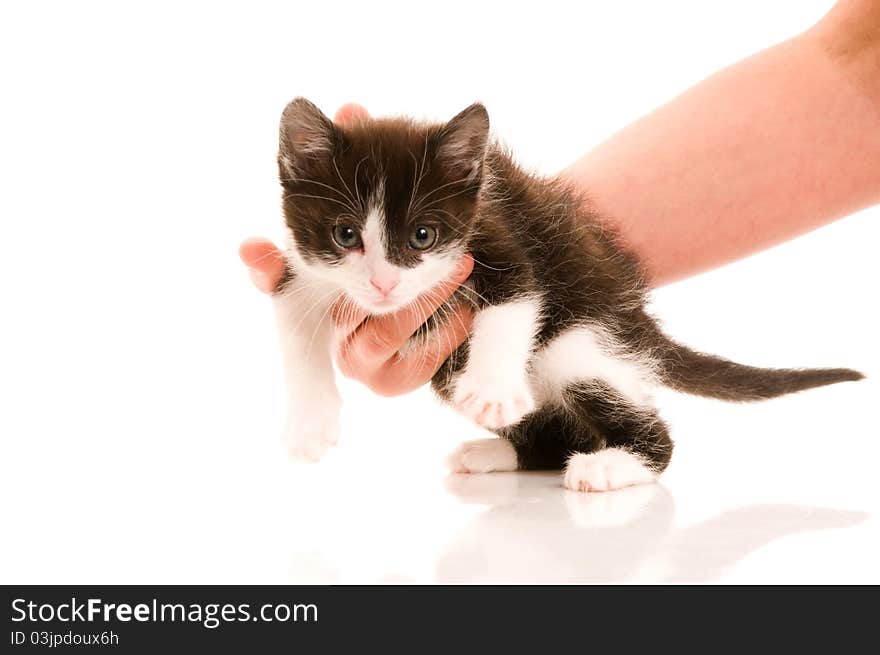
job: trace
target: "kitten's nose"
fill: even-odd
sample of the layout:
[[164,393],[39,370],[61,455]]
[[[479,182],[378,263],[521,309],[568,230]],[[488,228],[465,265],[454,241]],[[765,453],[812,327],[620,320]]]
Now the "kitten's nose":
[[395,272],[392,273],[382,274],[373,276],[370,281],[371,285],[381,293],[386,296],[399,284],[399,275]]

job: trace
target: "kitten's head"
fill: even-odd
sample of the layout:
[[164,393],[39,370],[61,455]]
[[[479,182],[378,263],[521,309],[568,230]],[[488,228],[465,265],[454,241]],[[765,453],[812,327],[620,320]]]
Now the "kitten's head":
[[300,264],[317,276],[335,284],[360,306],[374,315],[395,311],[449,277],[465,250],[473,229],[490,124],[484,106],[473,104],[444,125],[427,125],[404,119],[368,119],[338,127],[310,102],[300,97],[287,106],[281,118],[279,164],[284,211]]

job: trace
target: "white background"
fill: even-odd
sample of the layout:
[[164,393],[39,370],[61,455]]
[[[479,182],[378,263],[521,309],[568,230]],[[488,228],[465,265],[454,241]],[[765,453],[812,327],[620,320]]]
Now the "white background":
[[[0,583],[96,583],[663,580],[749,582],[880,582],[878,382],[868,379],[757,405],[737,406],[661,393],[658,398],[677,439],[676,457],[661,484],[593,497],[564,492],[555,475],[505,475],[444,479],[442,455],[477,431],[434,402],[427,390],[385,401],[346,381],[343,442],[324,462],[310,468],[289,463],[280,442],[282,382],[269,300],[254,291],[236,255],[239,240],[250,234],[282,237],[275,157],[279,112],[294,95],[306,95],[329,113],[344,101],[357,100],[373,111],[446,119],[477,98],[487,104],[495,129],[529,166],[553,173],[617,129],[724,65],[795,34],[819,18],[832,2],[542,2],[524,3],[141,3],[4,3],[0,12],[0,330]],[[880,373],[876,287],[880,210],[874,208],[740,263],[658,291],[654,307],[672,334],[698,347],[755,365],[852,365],[875,377]]]

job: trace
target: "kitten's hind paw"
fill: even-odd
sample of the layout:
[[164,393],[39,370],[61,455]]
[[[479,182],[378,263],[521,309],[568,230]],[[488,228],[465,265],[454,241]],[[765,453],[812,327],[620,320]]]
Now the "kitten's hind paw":
[[607,448],[590,454],[576,453],[569,458],[564,472],[564,486],[570,490],[584,492],[602,492],[654,481],[658,475],[647,466],[642,458],[622,448]]
[[453,399],[453,404],[457,410],[481,426],[491,429],[497,429],[516,424],[524,417],[535,409],[535,404],[526,380],[508,380],[503,382],[489,383],[476,380],[465,374],[458,381]]
[[447,459],[448,466],[454,473],[486,473],[496,471],[514,471],[519,467],[516,452],[513,446],[506,438],[485,438],[466,442],[460,445]]

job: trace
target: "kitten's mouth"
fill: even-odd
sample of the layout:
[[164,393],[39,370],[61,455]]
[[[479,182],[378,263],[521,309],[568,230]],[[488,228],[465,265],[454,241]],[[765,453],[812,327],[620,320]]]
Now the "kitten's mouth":
[[389,313],[399,308],[400,304],[398,300],[389,297],[385,297],[380,299],[372,300],[371,304],[375,309],[379,309],[384,313]]
[[386,314],[391,313],[399,309],[403,305],[398,298],[386,297],[378,298],[370,297],[368,298],[361,298],[356,301],[359,306],[364,310],[372,314]]

